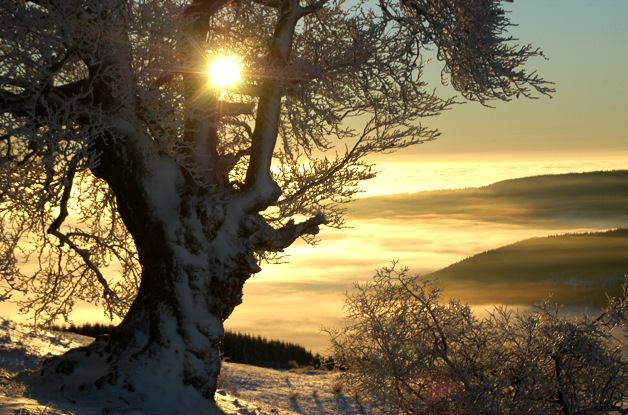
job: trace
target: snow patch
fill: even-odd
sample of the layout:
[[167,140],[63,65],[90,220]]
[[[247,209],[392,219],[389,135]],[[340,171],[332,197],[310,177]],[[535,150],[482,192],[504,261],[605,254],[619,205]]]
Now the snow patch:
[[[181,186],[181,176],[178,166],[169,158],[162,156],[156,156],[151,160],[150,167],[150,171],[144,183],[146,192],[154,209],[153,210],[166,224],[173,223],[178,223],[178,208],[180,204],[180,197],[178,191]],[[178,226],[174,226],[170,229],[178,229]]]
[[[92,343],[93,338],[73,334],[38,330],[14,322],[7,318],[0,318],[0,415],[30,414],[45,415],[173,415],[181,414],[226,415],[356,415],[361,413],[349,398],[339,391],[337,375],[329,372],[276,370],[238,364],[224,363],[219,382],[219,389],[215,397],[216,405],[208,405],[206,401],[200,401],[191,394],[189,401],[168,402],[165,407],[137,408],[127,405],[123,408],[95,406],[58,401],[50,398],[38,400],[28,396],[28,392],[13,378],[18,371],[37,369],[44,358],[64,353],[70,349]],[[169,394],[155,378],[153,369],[147,366],[141,374],[144,384],[138,385],[140,393]],[[111,402],[117,401],[112,397]]]
[[93,338],[72,334],[65,336],[59,336],[59,333],[39,329],[16,323],[3,316],[0,320],[0,367],[12,372],[28,369],[32,370],[38,367],[42,359],[61,354],[70,349],[78,347],[93,341]]

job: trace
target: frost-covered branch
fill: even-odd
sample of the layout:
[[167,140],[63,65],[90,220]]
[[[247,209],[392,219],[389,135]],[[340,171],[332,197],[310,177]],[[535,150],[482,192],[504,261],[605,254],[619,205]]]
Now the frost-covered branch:
[[534,71],[528,72],[522,67],[530,58],[543,57],[542,51],[529,45],[517,46],[513,37],[504,36],[511,24],[499,0],[479,1],[437,0],[402,0],[399,6],[389,1],[380,0],[380,6],[387,16],[412,33],[422,42],[434,44],[437,48],[437,58],[445,64],[442,74],[443,82],[451,81],[452,86],[466,98],[479,101],[484,104],[493,99],[508,100],[512,97],[521,95],[531,98],[538,94],[549,95],[555,90]]
[[[254,210],[263,210],[276,200],[279,196],[281,191],[271,175],[271,167],[278,134],[282,107],[281,102],[283,95],[283,82],[277,77],[286,66],[290,58],[296,23],[306,14],[297,0],[283,0],[278,11],[278,15],[267,59],[269,64],[270,75],[269,79],[264,80],[261,86],[255,127],[253,132],[250,159],[244,184],[248,202]],[[275,76],[273,72],[278,72]]]
[[355,284],[355,290],[347,295],[346,308],[348,321],[345,327],[330,331],[335,363],[346,370],[342,376],[352,395],[357,396],[369,412],[385,414],[414,413],[519,413],[609,413],[625,411],[625,402],[628,397],[628,362],[626,358],[626,322],[621,313],[626,295],[619,299],[609,299],[609,306],[602,314],[609,322],[587,316],[572,316],[545,301],[534,311],[519,311],[498,307],[485,318],[477,318],[470,307],[455,299],[442,301],[443,291],[436,282],[409,274],[407,268],[399,269],[394,265],[378,270],[372,281]]
[[[68,203],[71,196],[74,179],[76,172],[77,163],[74,159],[71,164],[65,179],[66,183],[64,188],[59,207],[59,214],[47,229],[47,233],[51,234],[58,238],[61,244],[66,244],[80,256],[91,271],[95,274],[98,281],[103,286],[103,297],[107,300],[107,304],[117,302],[117,296],[115,292],[110,288],[108,283],[98,266],[90,260],[90,255],[88,251],[80,247],[66,234],[60,231],[60,227],[67,218],[69,214],[68,209]],[[113,312],[110,312],[111,319],[113,316]]]
[[250,237],[250,241],[257,251],[262,252],[281,252],[292,244],[296,239],[305,235],[314,235],[318,234],[320,227],[328,222],[324,216],[319,214],[302,222],[296,223],[292,220],[279,228],[274,228],[267,223],[262,217],[258,217],[258,220],[253,220],[249,225],[249,231],[253,231]]

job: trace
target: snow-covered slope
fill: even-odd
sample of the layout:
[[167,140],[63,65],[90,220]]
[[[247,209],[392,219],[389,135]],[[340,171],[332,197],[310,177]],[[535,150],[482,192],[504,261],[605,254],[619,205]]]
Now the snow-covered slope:
[[[298,414],[319,415],[333,415],[337,414],[350,415],[359,413],[352,400],[343,394],[336,374],[316,371],[288,371],[268,369],[245,365],[225,363],[222,370],[219,390],[215,398],[220,409],[214,414],[269,415],[293,415]],[[32,370],[38,366],[44,358],[63,353],[68,350],[91,342],[92,338],[69,333],[38,331],[5,318],[0,318],[0,415],[30,414],[35,415],[122,415],[153,415],[140,410],[129,410],[117,411],[113,408],[73,405],[67,402],[51,402],[38,400],[28,396],[28,391],[13,378],[17,372]]]

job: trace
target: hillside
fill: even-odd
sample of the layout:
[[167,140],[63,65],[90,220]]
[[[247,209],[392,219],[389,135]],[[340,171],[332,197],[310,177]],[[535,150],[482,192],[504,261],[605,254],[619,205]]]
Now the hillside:
[[619,230],[581,234],[571,234],[529,239],[476,255],[428,275],[427,277],[437,277],[446,289],[448,296],[460,298],[473,304],[501,302],[508,304],[533,304],[553,293],[552,302],[570,306],[603,306],[606,302],[606,293],[617,296],[625,274],[628,274],[628,230]]
[[[203,412],[203,415],[296,415],[300,414],[317,415],[357,415],[361,412],[350,397],[343,393],[337,373],[318,371],[295,371],[277,370],[224,362],[219,380],[219,389],[216,395],[217,408]],[[56,402],[32,396],[14,377],[19,371],[27,371],[37,368],[43,359],[63,353],[68,350],[92,342],[93,338],[70,333],[39,330],[0,317],[0,415],[30,414],[35,415],[94,415],[99,414],[122,415],[155,415],[138,409],[109,407],[103,408],[95,405],[74,403],[60,399]],[[181,412],[187,414],[196,414],[200,412]]]
[[[322,357],[313,355],[301,345],[274,339],[268,339],[261,336],[242,333],[236,333],[226,330],[220,344],[220,350],[224,360],[233,363],[239,363],[277,369],[286,369],[305,366],[320,366]],[[73,333],[94,338],[103,335],[110,335],[115,327],[113,324],[91,323],[86,323],[79,325],[55,325],[48,327],[48,330],[69,333]]]
[[396,218],[437,215],[443,217],[526,225],[542,226],[546,224],[555,227],[559,226],[568,229],[579,223],[585,222],[592,227],[608,229],[628,225],[628,170],[535,176],[501,181],[485,187],[449,190],[429,191],[416,193],[363,198],[354,202],[350,208],[349,217],[355,219]]

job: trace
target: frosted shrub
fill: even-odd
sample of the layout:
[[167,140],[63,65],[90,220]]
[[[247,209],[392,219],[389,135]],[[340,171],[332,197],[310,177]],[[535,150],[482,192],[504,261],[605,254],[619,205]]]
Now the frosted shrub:
[[626,341],[628,290],[625,284],[622,298],[609,300],[609,306],[596,318],[567,316],[547,301],[539,304],[534,311],[517,311],[498,306],[485,318],[476,317],[470,307],[457,300],[442,301],[442,290],[436,282],[409,275],[407,268],[399,270],[394,266],[378,270],[371,282],[356,284],[354,292],[347,295],[346,306],[348,324],[343,328],[330,331],[334,356],[339,365],[348,369],[341,377],[352,396],[356,397],[369,414],[568,414],[591,414],[628,413],[625,402],[628,398],[628,359],[621,353]]

